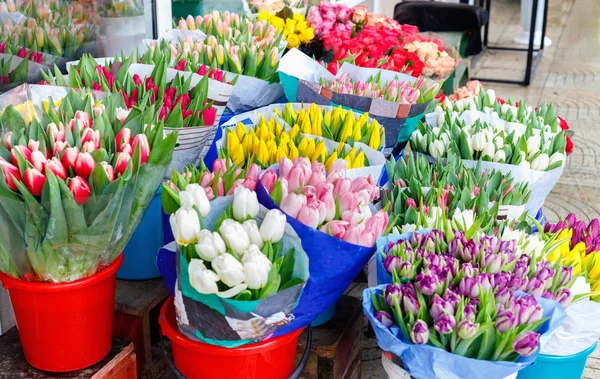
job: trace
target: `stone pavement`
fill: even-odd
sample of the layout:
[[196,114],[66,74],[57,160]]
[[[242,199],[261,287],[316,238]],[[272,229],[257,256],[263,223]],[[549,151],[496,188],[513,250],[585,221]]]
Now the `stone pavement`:
[[[489,83],[486,87],[495,89],[498,96],[505,98],[525,99],[533,106],[545,101],[554,103],[560,116],[566,119],[574,133],[574,153],[568,158],[564,174],[546,201],[544,210],[548,219],[554,221],[570,212],[575,212],[579,218],[588,219],[600,216],[600,161],[598,157],[600,150],[600,64],[600,0],[549,0],[547,35],[552,39],[552,45],[544,51],[538,62],[530,87]],[[526,53],[517,53],[494,50],[486,53],[475,62],[473,76],[486,77],[503,77],[509,79],[518,79],[524,76]],[[490,30],[490,43],[504,46],[512,44],[512,39],[520,32],[520,0],[493,0],[492,19],[493,24]],[[381,365],[381,351],[378,347],[375,338],[366,334],[363,346],[362,379],[388,378]],[[583,379],[600,379],[600,348],[589,357]],[[353,295],[360,297],[364,284],[356,284],[349,292]]]

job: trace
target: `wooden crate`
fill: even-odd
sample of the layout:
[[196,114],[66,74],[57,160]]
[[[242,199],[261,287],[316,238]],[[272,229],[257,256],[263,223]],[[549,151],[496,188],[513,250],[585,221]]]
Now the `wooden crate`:
[[114,338],[112,348],[107,357],[98,363],[86,369],[74,372],[62,374],[51,374],[40,371],[34,368],[28,364],[24,357],[16,327],[11,329],[0,337],[0,379],[12,379],[16,378],[39,379],[73,378],[78,379],[135,379],[137,374],[136,361],[136,355],[134,351],[134,347],[131,342],[116,338]]

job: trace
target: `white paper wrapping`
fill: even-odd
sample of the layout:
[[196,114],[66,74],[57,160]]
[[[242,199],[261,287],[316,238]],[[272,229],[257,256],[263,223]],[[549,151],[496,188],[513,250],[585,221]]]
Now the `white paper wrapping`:
[[[386,160],[382,153],[373,149],[362,143],[356,142],[355,145],[358,151],[363,150],[371,166],[347,170],[347,176],[351,179],[370,176],[374,182],[379,182]],[[250,119],[255,126],[259,121],[262,114],[267,122],[273,117],[284,126],[284,130],[289,131],[292,127],[272,112],[277,108],[282,114],[286,104],[274,104],[269,106],[258,109],[235,116],[221,126],[225,129],[234,129],[237,123]],[[316,139],[323,140],[325,144],[327,153],[330,154],[338,148],[339,144],[338,142],[315,136],[301,133],[301,135]],[[224,132],[222,138],[216,142],[217,149],[226,146],[226,137]],[[308,109],[311,104],[292,103],[295,110],[303,109]],[[324,110],[331,111],[334,107],[326,106],[318,106]],[[352,148],[346,144],[345,150],[348,151]],[[371,117],[368,121],[371,122]]]

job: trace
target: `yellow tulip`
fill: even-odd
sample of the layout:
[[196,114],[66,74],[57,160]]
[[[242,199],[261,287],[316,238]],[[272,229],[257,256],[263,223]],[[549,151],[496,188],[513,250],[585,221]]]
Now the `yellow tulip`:
[[310,121],[308,117],[304,117],[301,123],[301,127],[302,133],[307,134],[311,134],[312,132],[312,126]]
[[297,138],[300,131],[300,129],[298,125],[297,124],[293,126],[289,133],[289,135],[290,139],[295,141]]
[[314,154],[316,147],[316,143],[314,139],[310,139],[305,149],[303,150],[299,148],[299,150],[302,154],[304,156],[308,158],[312,157],[313,153]]
[[377,150],[380,148],[381,142],[380,132],[379,128],[372,130],[371,136],[368,144],[372,149]]
[[588,272],[590,279],[595,280],[597,280],[600,276],[600,257],[595,257],[592,259],[594,259],[592,268]]
[[555,262],[559,259],[561,259],[560,252],[558,248],[556,249],[555,249],[546,256],[546,260],[550,261],[551,262]]
[[236,126],[236,132],[237,136],[241,142],[244,138],[244,137],[248,132],[245,126],[242,122],[238,122]]
[[243,146],[239,144],[233,149],[229,150],[230,152],[231,158],[233,163],[238,166],[243,167],[245,162],[245,156],[242,147]]
[[364,161],[365,155],[364,157],[364,152],[361,150],[353,161],[352,168],[359,168],[364,167]]
[[354,126],[354,132],[352,137],[354,141],[360,141],[360,140],[362,137],[361,130],[361,126],[360,128],[358,124]]
[[269,154],[266,145],[264,141],[260,141],[259,147],[257,151],[256,152],[257,158],[261,165],[264,166],[268,165],[269,161]]
[[564,229],[558,234],[557,239],[557,241],[564,241],[558,247],[560,254],[560,256],[565,256],[569,253],[570,249],[570,242],[572,235],[572,229]]
[[298,145],[297,147],[300,153],[302,153],[307,149],[308,145],[308,141],[306,137],[304,137]]
[[325,162],[326,170],[327,168],[328,172],[334,162],[338,159],[338,155],[336,151],[334,151]]
[[280,162],[282,158],[287,157],[288,157],[288,155],[287,151],[284,151],[281,147],[279,148],[278,148],[275,156],[275,160],[276,162]]
[[312,162],[316,161],[323,162],[325,158],[326,154],[326,152],[325,145],[323,141],[319,141],[319,142],[316,146],[315,150],[311,158]]
[[341,142],[338,146],[337,151],[337,155],[341,157],[344,156],[345,151],[345,147],[346,145],[342,143]]
[[327,112],[324,117],[324,122],[327,127],[331,128],[332,117],[332,113],[331,112]]
[[228,151],[233,151],[239,144],[240,146],[240,141],[238,137],[235,132],[231,131],[227,133],[227,139],[226,143]]
[[346,143],[348,139],[353,133],[354,121],[354,117],[350,114],[348,114],[343,123],[343,125],[340,133],[337,140],[342,143]]
[[289,159],[293,161],[294,160],[299,157],[299,153],[298,149],[294,146],[293,145],[290,149],[288,156]]

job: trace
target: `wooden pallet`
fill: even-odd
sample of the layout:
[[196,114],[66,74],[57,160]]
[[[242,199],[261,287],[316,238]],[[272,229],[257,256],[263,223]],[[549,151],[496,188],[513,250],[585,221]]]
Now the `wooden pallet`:
[[134,347],[131,342],[116,338],[113,339],[113,346],[107,357],[98,363],[84,370],[62,374],[51,374],[40,371],[34,368],[28,364],[24,357],[16,327],[11,329],[0,337],[0,379],[12,379],[16,378],[37,379],[54,379],[59,378],[82,379],[135,379],[137,375],[136,360],[136,355],[134,351]]

